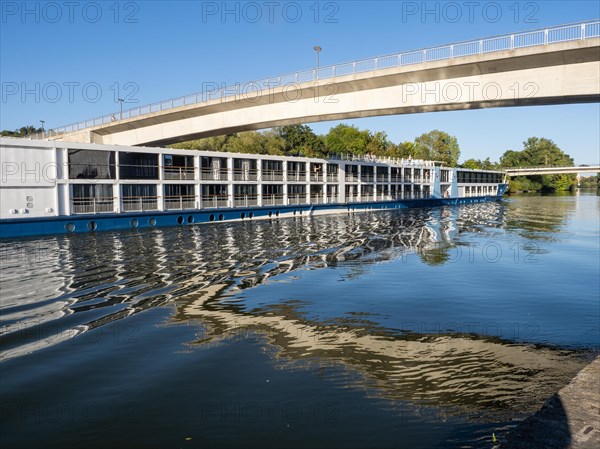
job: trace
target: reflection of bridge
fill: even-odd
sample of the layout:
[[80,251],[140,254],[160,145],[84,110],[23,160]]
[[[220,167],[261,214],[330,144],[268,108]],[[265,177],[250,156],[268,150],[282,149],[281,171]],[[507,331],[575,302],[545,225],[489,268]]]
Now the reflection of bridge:
[[227,87],[212,84],[211,88],[200,93],[145,106],[52,130],[45,137],[56,140],[127,145],[160,145],[209,136],[290,124],[397,114],[509,106],[595,102],[600,101],[600,21],[595,21],[459,43],[320,68]]
[[512,168],[503,170],[510,176],[527,176],[536,175],[559,174],[569,174],[592,173],[600,173],[600,165],[595,166],[561,167],[540,167],[518,168]]

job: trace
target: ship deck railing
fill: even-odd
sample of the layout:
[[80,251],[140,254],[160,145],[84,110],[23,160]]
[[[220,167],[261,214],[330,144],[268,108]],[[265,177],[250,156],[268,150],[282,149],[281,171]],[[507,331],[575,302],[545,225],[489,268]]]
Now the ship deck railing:
[[227,169],[209,169],[203,168],[201,171],[201,180],[210,181],[228,181]]
[[233,201],[234,207],[240,207],[257,206],[258,204],[258,196],[256,195],[235,195]]
[[288,197],[288,204],[290,205],[294,205],[307,204],[307,201],[306,194],[289,194]]
[[202,195],[202,208],[225,208],[229,207],[229,199],[228,195]]
[[284,172],[281,170],[263,170],[261,174],[262,181],[270,182],[277,181],[282,182],[284,179]]
[[243,181],[254,182],[258,180],[258,171],[255,169],[234,169],[233,174],[233,181]]
[[164,167],[163,172],[163,178],[166,180],[196,180],[195,171],[195,167],[185,167],[167,166],[169,167]]
[[126,212],[141,211],[153,211],[158,210],[158,196],[128,196],[126,197],[122,197],[121,201],[122,205],[122,210]]
[[71,202],[71,210],[73,214],[88,214],[107,213],[111,213],[115,211],[115,198],[111,197],[74,197]]
[[198,205],[195,195],[184,195],[180,196],[164,196],[164,208],[167,210],[177,210],[192,209],[196,209]]
[[262,198],[262,202],[264,206],[283,205],[284,203],[284,196],[282,195],[265,195],[263,194]]

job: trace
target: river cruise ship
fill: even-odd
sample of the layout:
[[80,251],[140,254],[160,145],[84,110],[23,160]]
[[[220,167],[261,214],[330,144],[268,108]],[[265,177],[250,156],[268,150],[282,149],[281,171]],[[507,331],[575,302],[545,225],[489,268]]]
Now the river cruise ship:
[[452,205],[497,200],[504,194],[507,186],[502,172],[446,167],[435,161],[343,157],[326,159],[107,145],[10,138],[0,138],[1,175],[0,192],[0,234],[3,238],[122,229],[188,225],[224,221],[266,219],[334,213],[349,213],[375,210]]

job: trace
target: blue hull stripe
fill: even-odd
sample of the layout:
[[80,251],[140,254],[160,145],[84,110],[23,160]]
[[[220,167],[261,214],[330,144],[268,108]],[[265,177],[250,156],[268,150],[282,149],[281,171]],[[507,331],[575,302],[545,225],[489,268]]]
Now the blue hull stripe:
[[452,198],[434,198],[361,203],[274,206],[225,209],[170,211],[149,211],[137,213],[101,214],[23,219],[10,219],[0,220],[0,238],[9,238],[97,231],[119,230],[137,228],[163,227],[206,223],[222,221],[257,218],[276,218],[281,214],[305,216],[314,211],[332,211],[343,212],[430,207],[475,203],[499,200],[502,196],[482,196],[478,197]]

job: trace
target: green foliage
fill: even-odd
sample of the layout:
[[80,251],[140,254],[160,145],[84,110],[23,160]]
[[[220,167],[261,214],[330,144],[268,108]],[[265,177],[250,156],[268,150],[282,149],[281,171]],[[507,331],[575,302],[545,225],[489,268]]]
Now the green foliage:
[[435,130],[428,133],[423,134],[415,139],[415,157],[419,159],[424,159],[440,161],[449,166],[457,166],[460,154],[460,150],[456,138],[442,131]]
[[473,159],[469,159],[463,162],[461,166],[463,168],[473,169],[494,170],[498,168],[498,164],[490,161],[489,157],[484,160]]
[[[573,166],[574,162],[572,158],[561,150],[552,140],[544,138],[531,137],[522,143],[524,147],[522,151],[518,151],[510,150],[506,151],[500,159],[500,166],[505,168],[516,167],[538,167],[561,166]],[[510,181],[509,188],[512,191],[532,191],[530,190],[562,191],[573,189],[576,184],[576,175],[572,174],[553,175],[531,176],[527,178],[519,177]]]
[[600,187],[600,178],[597,174],[592,176],[581,177],[579,186],[582,188],[590,188],[599,189]]
[[349,153],[357,155],[365,155],[367,152],[367,148],[370,138],[370,133],[367,131],[360,131],[355,125],[349,125],[341,124],[329,130],[331,131],[325,136],[325,143],[328,150],[333,154],[338,154]]
[[371,155],[385,157],[424,159],[434,159],[443,161],[448,165],[455,165],[459,152],[456,138],[438,130],[421,136],[413,142],[407,141],[397,144],[391,141],[386,133],[382,131],[373,132],[358,129],[355,125],[340,124],[330,129],[326,135],[316,135],[308,125],[289,125],[262,132],[244,132],[223,136],[205,138],[171,145],[172,148],[211,151],[279,155],[325,158],[331,155],[351,154],[358,155]]
[[529,192],[538,191],[542,190],[543,185],[539,182],[531,179],[533,177],[523,177],[514,177],[509,180],[509,192]]
[[573,166],[574,162],[572,158],[561,150],[552,140],[544,138],[530,137],[523,143],[524,147],[522,151],[516,151],[510,150],[506,151],[500,159],[500,165],[503,167],[532,167],[569,166]]
[[13,131],[9,130],[4,130],[0,132],[0,136],[5,137],[25,137],[33,134],[42,132],[42,128],[36,128],[30,125],[31,126],[25,126]]
[[283,142],[283,150],[284,154],[292,156],[311,156],[316,157],[325,155],[325,150],[323,141],[316,135],[308,125],[289,125],[274,129],[275,133]]

